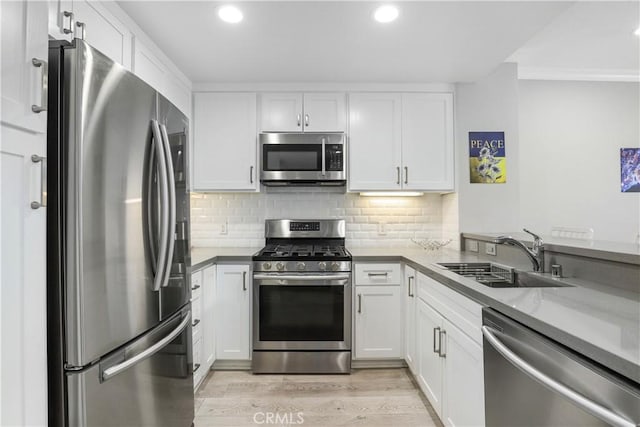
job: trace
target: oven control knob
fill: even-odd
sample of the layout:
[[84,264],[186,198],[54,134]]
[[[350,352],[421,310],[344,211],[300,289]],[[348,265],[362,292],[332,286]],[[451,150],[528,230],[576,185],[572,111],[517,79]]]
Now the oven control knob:
[[279,271],[283,271],[285,266],[280,262],[279,261],[276,265],[277,270]]
[[331,264],[331,268],[333,271],[337,271],[338,270],[340,266],[339,263],[335,262],[332,262]]
[[321,262],[318,263],[318,266],[319,270],[323,270],[322,271],[326,270],[327,267],[326,262],[321,261]]
[[305,270],[306,266],[307,265],[303,262],[298,262],[296,265],[297,270],[301,270],[299,271]]
[[270,270],[272,266],[271,263],[267,262],[264,262],[262,266],[264,270]]

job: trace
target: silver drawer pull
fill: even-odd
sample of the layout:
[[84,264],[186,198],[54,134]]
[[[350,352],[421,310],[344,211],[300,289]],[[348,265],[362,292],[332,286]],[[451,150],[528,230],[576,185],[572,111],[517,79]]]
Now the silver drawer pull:
[[197,372],[201,365],[202,364],[195,364],[194,366],[193,373]]
[[389,273],[388,272],[380,273],[370,273],[372,272],[368,273],[368,276],[372,277],[372,276],[376,277],[381,276],[385,277],[388,276]]
[[198,325],[201,321],[200,319],[195,319],[193,323],[192,322],[192,327],[194,327]]
[[32,64],[33,66],[41,69],[41,100],[40,105],[33,104],[31,107],[32,112],[37,113],[47,111],[48,93],[48,65],[47,61],[38,59],[36,58],[32,58]]
[[193,291],[194,289],[194,291],[200,288],[202,286],[198,285],[194,285],[192,288]]
[[73,33],[73,28],[74,16],[73,12],[67,11],[63,11],[63,17],[68,18],[69,18],[69,23],[68,27],[64,27],[64,22],[63,25],[63,30],[62,30],[64,34],[69,34]]
[[361,294],[358,294],[358,313],[362,313],[362,303]]
[[30,160],[34,163],[41,163],[41,182],[40,201],[33,201],[30,205],[33,210],[38,209],[42,207],[46,207],[47,205],[47,161],[46,157],[36,155],[32,155]]

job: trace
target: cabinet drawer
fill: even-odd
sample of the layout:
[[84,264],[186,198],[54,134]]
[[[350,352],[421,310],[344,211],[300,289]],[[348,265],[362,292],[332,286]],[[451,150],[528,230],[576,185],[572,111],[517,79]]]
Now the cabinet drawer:
[[457,327],[471,338],[478,343],[482,344],[482,335],[481,331],[482,321],[482,306],[474,301],[462,295],[433,279],[421,273],[418,273],[417,286],[417,293],[418,297],[430,305]]
[[198,321],[201,321],[202,317],[202,300],[203,299],[199,298],[198,299],[192,300],[192,325],[199,323]]
[[355,282],[356,286],[361,285],[400,285],[402,280],[401,271],[401,265],[394,263],[359,263],[355,265]]
[[200,298],[202,290],[202,286],[203,280],[202,271],[197,271],[191,275],[191,293],[192,291],[191,297],[192,301]]
[[194,390],[199,384],[204,376],[204,368],[202,358],[202,340],[198,339],[197,341],[194,341],[193,348],[193,372]]

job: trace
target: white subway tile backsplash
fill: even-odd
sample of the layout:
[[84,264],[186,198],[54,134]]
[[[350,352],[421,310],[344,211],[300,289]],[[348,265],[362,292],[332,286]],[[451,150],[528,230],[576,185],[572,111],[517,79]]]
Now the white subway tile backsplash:
[[[310,219],[319,218],[344,218],[347,224],[347,247],[375,247],[414,246],[410,239],[414,237],[440,239],[455,236],[454,243],[459,244],[458,231],[457,196],[430,194],[419,197],[400,197],[378,198],[364,197],[331,189],[294,190],[285,188],[258,193],[191,193],[192,219],[192,245],[198,247],[227,247],[260,246],[264,244],[264,219],[283,218]],[[382,236],[378,232],[380,222],[385,224],[386,233]],[[227,234],[219,234],[225,222],[228,226]]]

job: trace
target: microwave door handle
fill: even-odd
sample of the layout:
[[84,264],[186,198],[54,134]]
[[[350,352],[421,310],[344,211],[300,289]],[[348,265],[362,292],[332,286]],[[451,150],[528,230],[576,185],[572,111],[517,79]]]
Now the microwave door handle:
[[321,173],[323,177],[326,176],[326,168],[325,164],[326,160],[326,153],[325,149],[326,141],[324,137],[321,138],[322,150],[322,162]]

